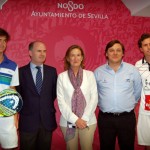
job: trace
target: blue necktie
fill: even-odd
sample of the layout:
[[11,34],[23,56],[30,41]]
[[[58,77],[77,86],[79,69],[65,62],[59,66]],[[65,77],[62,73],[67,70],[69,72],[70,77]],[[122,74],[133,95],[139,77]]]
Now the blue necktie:
[[40,94],[42,85],[42,78],[41,67],[40,66],[36,66],[37,70],[38,70],[36,76],[36,87],[39,94]]

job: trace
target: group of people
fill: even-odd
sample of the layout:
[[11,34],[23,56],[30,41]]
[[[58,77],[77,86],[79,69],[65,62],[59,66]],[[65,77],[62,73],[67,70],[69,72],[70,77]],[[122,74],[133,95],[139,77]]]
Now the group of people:
[[[64,71],[58,75],[57,74],[56,68],[44,64],[46,57],[46,45],[41,41],[34,41],[29,44],[29,54],[31,61],[26,65],[18,69],[17,64],[8,58],[4,53],[6,49],[7,43],[10,37],[7,31],[1,28],[0,29],[0,91],[9,88],[16,89],[22,97],[23,101],[23,106],[19,114],[9,117],[0,117],[0,144],[3,149],[16,149],[18,146],[18,140],[17,129],[19,129],[20,150],[51,150],[52,133],[57,127],[55,112],[54,101],[57,98],[59,109],[61,113],[60,120],[60,127],[66,143],[66,150],[77,150],[79,143],[82,150],[93,150],[92,146],[94,138],[94,134],[98,123],[100,146],[100,150],[115,150],[116,139],[118,139],[120,150],[134,150],[135,137],[136,131],[136,118],[134,110],[136,105],[141,98],[137,127],[138,139],[138,144],[145,146],[145,150],[150,150],[150,74],[150,33],[142,34],[138,42],[139,47],[144,56],[142,59],[137,62],[135,66],[123,61],[123,58],[125,51],[124,45],[118,40],[112,40],[106,45],[105,54],[107,60],[106,64],[99,67],[93,72],[84,69],[84,65],[85,57],[83,49],[78,45],[71,45],[67,50],[64,59]],[[96,118],[95,112],[97,105],[99,108],[98,118]]]

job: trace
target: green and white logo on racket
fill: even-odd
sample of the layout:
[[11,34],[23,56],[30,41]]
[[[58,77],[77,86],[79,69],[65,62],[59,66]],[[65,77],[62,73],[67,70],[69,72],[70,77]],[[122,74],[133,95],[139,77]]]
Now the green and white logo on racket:
[[11,116],[15,114],[21,110],[23,103],[21,95],[16,91],[12,89],[6,89],[0,92],[0,117],[6,117]]

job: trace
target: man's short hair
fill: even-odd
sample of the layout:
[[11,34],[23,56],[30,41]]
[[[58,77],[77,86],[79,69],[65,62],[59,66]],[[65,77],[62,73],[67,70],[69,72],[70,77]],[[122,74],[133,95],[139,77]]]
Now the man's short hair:
[[142,43],[145,39],[150,38],[150,34],[148,33],[144,33],[144,35],[143,33],[138,41],[138,45],[140,49],[142,47]]
[[108,49],[114,45],[115,44],[120,44],[122,48],[124,54],[125,49],[123,44],[118,40],[113,40],[109,42],[106,46],[105,51],[105,55],[107,53]]
[[10,36],[7,31],[1,28],[0,29],[0,36],[5,36],[7,41],[10,39]]

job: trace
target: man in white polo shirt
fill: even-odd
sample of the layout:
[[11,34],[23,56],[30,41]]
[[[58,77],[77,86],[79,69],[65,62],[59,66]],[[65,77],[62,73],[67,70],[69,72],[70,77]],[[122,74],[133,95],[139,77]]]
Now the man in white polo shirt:
[[143,85],[142,89],[141,98],[140,106],[138,120],[137,128],[138,138],[138,143],[139,145],[143,145],[145,146],[145,150],[150,150],[150,35],[149,33],[145,33],[143,34],[142,34],[138,42],[138,45],[141,51],[144,55],[144,56],[141,60],[137,61],[135,65],[138,69],[141,75]]
[[[16,63],[7,58],[7,57],[4,53],[4,52],[6,49],[7,43],[10,38],[9,34],[4,30],[5,29],[0,28],[0,91],[4,90],[5,89],[11,88],[15,89],[15,86],[19,85],[18,71],[18,67]],[[0,147],[4,149],[11,150],[17,147],[18,145],[18,141],[17,130],[18,124],[17,115],[13,115],[15,116],[5,117],[0,117]]]

